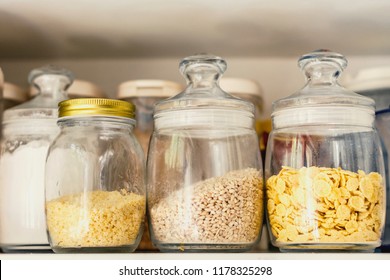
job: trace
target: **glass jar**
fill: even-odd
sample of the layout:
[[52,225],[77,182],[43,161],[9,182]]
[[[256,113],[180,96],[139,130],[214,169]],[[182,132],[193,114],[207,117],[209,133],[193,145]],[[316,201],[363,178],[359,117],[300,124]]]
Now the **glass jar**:
[[307,83],[303,89],[288,97],[274,102],[272,114],[273,130],[269,137],[266,160],[267,214],[272,243],[282,251],[297,250],[373,250],[380,245],[384,222],[385,196],[385,183],[382,153],[378,136],[374,127],[374,100],[348,91],[337,84],[337,79],[347,64],[346,58],[339,54],[321,50],[302,56],[298,62],[307,79]]
[[39,93],[34,99],[4,111],[3,128],[3,138],[1,142],[0,167],[0,244],[4,251],[19,251],[50,250],[46,229],[44,207],[44,168],[48,147],[59,131],[56,125],[57,117],[57,103],[67,98],[66,90],[73,80],[73,74],[67,70],[53,66],[47,66],[32,70],[29,75],[29,82],[39,89]]
[[174,82],[166,80],[143,79],[141,80],[131,80],[120,84],[118,89],[117,98],[123,100],[131,102],[136,106],[137,124],[134,130],[134,133],[141,144],[145,154],[147,154],[150,138],[153,131],[153,111],[154,107],[157,102],[175,95],[183,90],[183,86]]
[[144,175],[144,158],[141,147],[132,132],[135,125],[134,105],[128,102],[109,99],[87,98],[65,100],[59,104],[59,117],[58,122],[61,132],[51,145],[49,149],[46,164],[46,221],[50,244],[55,253],[65,253],[131,252],[136,249],[142,234],[146,207]]
[[263,219],[263,194],[262,165],[257,136],[254,127],[254,109],[251,103],[234,97],[219,89],[218,80],[226,68],[226,63],[222,58],[206,55],[196,55],[185,58],[180,64],[181,74],[187,78],[188,86],[182,93],[156,104],[154,114],[154,130],[149,147],[147,168],[148,208],[149,227],[153,244],[163,251],[192,251],[196,252],[207,251],[248,251],[259,238]]

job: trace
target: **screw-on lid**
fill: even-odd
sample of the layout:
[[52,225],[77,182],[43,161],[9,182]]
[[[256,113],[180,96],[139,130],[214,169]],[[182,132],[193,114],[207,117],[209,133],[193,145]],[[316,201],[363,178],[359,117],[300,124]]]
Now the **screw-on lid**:
[[245,94],[258,96],[262,97],[263,93],[262,89],[260,85],[260,84],[253,80],[249,79],[242,78],[226,77],[222,77],[220,80],[220,88],[227,92],[234,95]]
[[122,117],[134,119],[135,117],[135,107],[132,103],[120,100],[99,98],[79,98],[75,99],[71,99],[60,102],[58,112],[59,117],[80,116],[94,116],[101,115],[105,116]]
[[345,86],[349,89],[358,92],[374,90],[379,89],[386,89],[386,88],[390,90],[390,66],[382,66],[380,67],[368,68],[360,70],[355,77],[350,80]]
[[373,126],[375,114],[374,109],[374,100],[355,93],[348,91],[337,83],[337,79],[340,74],[347,64],[347,60],[342,55],[324,50],[320,50],[302,56],[299,60],[299,65],[304,72],[307,78],[307,83],[304,88],[289,97],[281,99],[273,103],[273,111],[272,116],[274,128],[305,125],[314,125],[325,124],[366,126],[371,127]]
[[21,103],[27,100],[28,99],[28,95],[26,90],[12,83],[6,82],[4,83],[3,92],[3,97],[4,99],[13,100],[19,103]]
[[125,82],[121,83],[118,88],[117,97],[120,99],[135,97],[160,97],[165,98],[170,97],[182,91],[184,87],[180,84],[170,81],[166,80],[144,79],[139,80],[132,80]]

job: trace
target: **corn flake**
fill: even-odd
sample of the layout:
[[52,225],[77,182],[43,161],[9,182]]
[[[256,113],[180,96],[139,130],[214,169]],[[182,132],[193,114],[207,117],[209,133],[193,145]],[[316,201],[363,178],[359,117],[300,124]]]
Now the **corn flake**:
[[284,166],[278,174],[270,177],[267,181],[267,208],[272,233],[279,242],[364,242],[378,241],[383,227],[382,221],[383,203],[383,182],[382,177],[379,173],[373,172],[367,174],[361,170],[356,173],[338,168],[312,167],[296,169]]

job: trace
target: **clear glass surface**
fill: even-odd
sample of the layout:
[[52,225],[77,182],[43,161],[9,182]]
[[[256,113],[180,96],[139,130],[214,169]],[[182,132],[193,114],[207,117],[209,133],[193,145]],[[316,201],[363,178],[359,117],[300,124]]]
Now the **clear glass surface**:
[[181,93],[156,105],[154,119],[155,126],[149,149],[147,169],[148,208],[149,226],[153,243],[162,251],[194,252],[245,251],[251,249],[259,237],[263,219],[263,193],[262,166],[257,136],[253,127],[254,121],[253,104],[231,96],[221,90],[218,85],[218,79],[226,68],[226,64],[221,58],[204,55],[185,58],[179,66],[188,83],[187,88]]
[[1,143],[0,166],[0,245],[4,251],[25,251],[50,250],[46,232],[44,205],[44,168],[48,147],[59,131],[56,125],[57,115],[57,103],[66,98],[66,90],[73,80],[73,76],[68,70],[51,66],[31,70],[29,77],[30,83],[39,89],[39,94],[33,99],[18,106],[13,107],[5,111],[3,121],[3,137]]
[[62,131],[50,146],[46,163],[46,221],[51,248],[58,253],[90,253],[113,252],[131,252],[136,249],[142,236],[146,206],[144,159],[142,149],[132,132],[135,122],[131,119],[107,117],[77,117],[60,118],[59,123]]
[[321,51],[302,56],[299,63],[307,79],[307,83],[302,90],[282,100],[275,102],[272,115],[274,129],[269,136],[266,159],[267,217],[272,243],[282,251],[297,250],[315,251],[328,250],[372,251],[380,245],[384,226],[384,213],[386,202],[385,181],[382,151],[378,136],[374,127],[374,104],[373,100],[347,91],[337,83],[337,78],[347,62],[341,55],[325,51]]

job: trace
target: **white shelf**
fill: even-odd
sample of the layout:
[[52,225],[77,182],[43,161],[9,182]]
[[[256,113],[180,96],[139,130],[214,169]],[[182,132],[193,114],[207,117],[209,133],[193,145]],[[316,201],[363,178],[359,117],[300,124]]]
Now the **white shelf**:
[[273,253],[191,253],[140,253],[118,254],[0,254],[0,260],[17,260],[21,259],[26,260],[179,260],[213,260],[217,259],[222,260],[390,260],[390,253],[350,253],[346,252],[334,253],[280,253],[277,252]]

